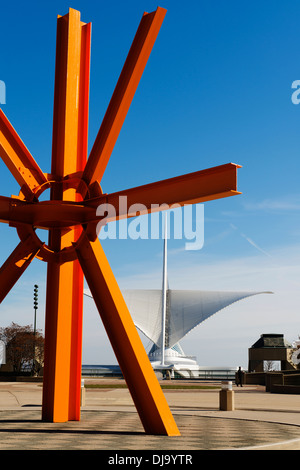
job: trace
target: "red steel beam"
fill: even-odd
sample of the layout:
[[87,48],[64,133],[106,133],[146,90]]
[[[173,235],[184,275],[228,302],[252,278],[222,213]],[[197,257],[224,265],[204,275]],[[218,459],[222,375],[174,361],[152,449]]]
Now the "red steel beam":
[[145,185],[83,201],[44,201],[36,203],[27,203],[18,199],[0,196],[0,220],[11,224],[26,223],[38,228],[65,228],[99,221],[101,214],[97,215],[97,208],[103,205],[103,211],[108,204],[114,208],[114,212],[109,212],[106,221],[136,216],[138,211],[140,215],[147,213],[164,210],[173,205],[193,204],[240,194],[237,190],[237,171],[240,166],[231,163],[216,167]]
[[102,203],[104,210],[106,204],[111,205],[115,210],[115,215],[113,211],[108,213],[106,220],[110,221],[122,218],[132,217],[137,215],[137,205],[140,205],[139,214],[141,215],[147,213],[159,211],[169,207],[163,207],[164,204],[168,206],[175,204],[182,206],[186,204],[193,204],[208,201],[240,194],[237,190],[237,171],[240,165],[231,163],[176,177],[118,192],[101,196],[87,201],[84,203],[90,207],[98,208]]
[[96,181],[100,182],[103,175],[131,103],[145,67],[158,34],[166,13],[165,9],[158,7],[156,11],[151,13],[145,13],[142,18],[128,55],[118,81],[110,102],[97,136],[89,156],[87,164],[83,174],[83,180],[88,184]]
[[37,243],[35,239],[29,236],[24,242],[19,243],[16,248],[9,257],[4,263],[0,269],[0,304],[6,296],[30,264],[31,262],[38,253],[41,247],[41,245]]
[[14,217],[13,212],[14,209],[19,208],[23,208],[27,207],[27,203],[26,202],[19,199],[9,197],[1,196],[0,197],[0,221],[4,223],[9,223],[14,221],[16,222],[20,222],[20,223],[24,222],[24,216],[20,214],[20,219],[18,216]]
[[148,433],[175,436],[180,434],[160,386],[124,300],[122,294],[98,239],[91,242],[86,236],[77,248],[78,257],[86,279],[120,366],[145,430]]
[[[83,317],[83,301],[84,279],[83,271],[77,259],[73,263],[73,282],[72,293],[73,315],[71,328],[71,355],[70,394],[69,419],[80,420],[81,394],[82,351]],[[81,21],[81,45],[80,68],[78,115],[77,157],[76,171],[82,172],[87,162],[88,142],[88,123],[89,101],[90,71],[91,31],[91,23],[86,24]],[[77,240],[82,230],[79,224],[74,229],[74,240]],[[77,191],[74,196],[75,201],[79,201],[83,198]]]
[[34,159],[1,109],[0,110],[0,156],[10,171],[21,187],[21,190],[27,199],[33,199],[35,190],[41,185],[47,181],[46,177]]
[[65,228],[97,221],[96,212],[93,207],[86,207],[82,202],[62,201],[43,201],[35,203],[28,202],[15,198],[0,196],[0,222],[7,223],[13,226],[20,224],[27,224],[37,228],[45,229],[58,228]]
[[[59,422],[80,419],[82,315],[83,295],[83,274],[78,262],[59,263],[54,261],[48,263],[46,311],[44,384],[43,391],[43,420]],[[90,27],[80,21],[80,12],[70,9],[68,14],[57,19],[57,42],[54,103],[52,158],[51,174],[57,179],[82,171],[86,161],[88,101],[89,73]],[[59,251],[71,245],[76,239],[77,234],[75,230],[51,229],[49,237],[49,248],[54,251]],[[51,200],[77,202],[79,197],[72,187],[64,191],[62,183],[51,187]]]

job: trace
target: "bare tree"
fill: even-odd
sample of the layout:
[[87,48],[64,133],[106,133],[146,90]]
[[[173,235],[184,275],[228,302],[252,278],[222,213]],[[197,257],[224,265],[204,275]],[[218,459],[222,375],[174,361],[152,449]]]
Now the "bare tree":
[[264,371],[267,372],[278,370],[277,363],[271,360],[266,360],[268,361],[264,361]]
[[43,365],[44,347],[44,339],[41,333],[38,330],[35,334],[31,325],[21,326],[12,322],[10,326],[0,328],[0,340],[4,341],[6,348],[6,362],[12,365],[13,370],[17,375],[25,371],[30,372],[34,375],[37,374]]

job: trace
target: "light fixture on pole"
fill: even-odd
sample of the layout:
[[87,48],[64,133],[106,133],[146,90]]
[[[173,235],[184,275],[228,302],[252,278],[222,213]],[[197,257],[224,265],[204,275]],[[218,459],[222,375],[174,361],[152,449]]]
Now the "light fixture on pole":
[[34,287],[34,303],[33,301],[34,307],[34,335],[36,335],[36,311],[38,308],[38,285],[35,284]]

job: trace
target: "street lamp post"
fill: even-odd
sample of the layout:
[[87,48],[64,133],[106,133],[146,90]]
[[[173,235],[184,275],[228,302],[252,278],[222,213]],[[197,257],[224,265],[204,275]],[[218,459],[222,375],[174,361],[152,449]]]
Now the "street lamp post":
[[38,285],[34,285],[34,317],[34,337],[36,334],[36,311],[38,308]]
[[36,312],[38,308],[38,285],[35,284],[34,287],[34,297],[33,301],[34,311],[34,335],[33,354],[33,368],[32,373],[35,374],[35,352],[36,344],[35,346],[36,328]]

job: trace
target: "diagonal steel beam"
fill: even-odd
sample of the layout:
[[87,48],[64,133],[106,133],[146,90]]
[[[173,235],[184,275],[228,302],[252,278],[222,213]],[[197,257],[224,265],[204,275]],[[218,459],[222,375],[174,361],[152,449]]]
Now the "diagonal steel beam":
[[165,9],[158,7],[156,11],[151,13],[145,13],[142,18],[128,55],[118,81],[110,102],[97,136],[89,156],[87,164],[83,174],[83,179],[88,185],[96,181],[100,182],[103,175],[131,103],[145,67],[158,34],[166,13]]
[[4,263],[0,269],[0,304],[6,296],[24,272],[38,253],[41,247],[34,238],[29,236],[25,241],[18,244],[18,245],[9,257]]
[[77,248],[78,258],[102,320],[122,371],[146,432],[155,434],[170,435],[180,435],[177,427],[140,338],[104,252],[98,239],[91,242],[86,236]]
[[41,185],[47,181],[46,177],[30,153],[1,109],[0,110],[0,156],[10,171],[21,187],[21,190],[27,199],[33,199],[35,190]]

